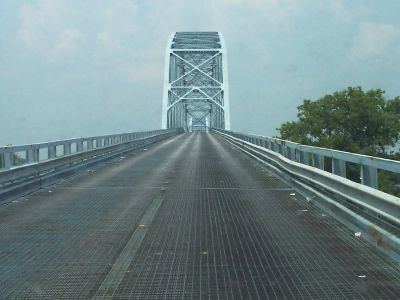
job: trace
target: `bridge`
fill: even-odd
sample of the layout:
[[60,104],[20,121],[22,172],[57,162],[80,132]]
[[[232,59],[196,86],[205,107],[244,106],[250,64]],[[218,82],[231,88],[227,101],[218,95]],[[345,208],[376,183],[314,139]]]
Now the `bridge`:
[[[400,162],[298,144],[280,139],[230,131],[230,124],[226,51],[221,34],[216,32],[199,33],[181,32],[172,34],[167,46],[162,125],[160,130],[88,137],[26,145],[0,147],[0,299],[40,298],[59,299],[158,299],[162,298],[221,299],[343,299],[397,299],[400,294],[400,199],[377,189],[380,171],[400,173]],[[346,179],[346,168],[350,163],[359,167],[361,184]]]

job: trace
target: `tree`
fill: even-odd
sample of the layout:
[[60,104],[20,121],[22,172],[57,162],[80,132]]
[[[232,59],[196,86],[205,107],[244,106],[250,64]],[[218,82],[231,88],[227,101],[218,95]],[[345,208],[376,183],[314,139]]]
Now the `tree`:
[[[298,120],[282,124],[278,129],[281,138],[304,144],[381,157],[389,158],[385,152],[385,146],[393,146],[400,140],[400,96],[390,100],[384,99],[384,91],[380,89],[372,89],[364,92],[361,87],[350,87],[345,90],[326,95],[316,101],[304,100],[302,104],[298,106]],[[350,170],[350,178],[356,181],[360,178],[356,170]],[[381,183],[388,186],[388,179],[392,184],[392,179],[383,176]],[[400,182],[396,173],[397,182]],[[383,188],[384,190],[388,190],[387,186]],[[394,155],[391,159],[397,159]]]
[[277,129],[281,133],[281,138],[305,144],[371,155],[377,155],[384,152],[385,146],[389,145],[393,146],[399,140],[400,126],[400,97],[387,101],[383,96],[385,91],[378,89],[374,89],[364,92],[361,87],[350,87],[345,90],[325,96],[315,101],[308,100],[304,100],[303,104],[298,106],[298,120],[284,123],[281,127]]

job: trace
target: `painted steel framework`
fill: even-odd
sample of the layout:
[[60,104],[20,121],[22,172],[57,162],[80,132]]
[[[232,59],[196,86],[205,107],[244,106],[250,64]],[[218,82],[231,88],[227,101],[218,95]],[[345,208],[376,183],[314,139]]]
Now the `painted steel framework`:
[[166,51],[164,81],[164,89],[162,113],[162,129],[181,127],[188,131],[197,130],[206,131],[210,128],[230,129],[230,122],[229,99],[227,65],[226,50],[223,35],[219,32],[174,32],[170,37]]

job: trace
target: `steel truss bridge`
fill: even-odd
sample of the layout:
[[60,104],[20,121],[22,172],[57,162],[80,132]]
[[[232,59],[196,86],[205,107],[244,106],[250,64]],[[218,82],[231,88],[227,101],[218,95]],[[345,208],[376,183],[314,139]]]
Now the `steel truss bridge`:
[[225,43],[222,34],[217,32],[176,32],[171,35],[167,46],[165,63],[162,125],[163,129],[180,127],[190,131],[195,130],[206,131],[210,128],[230,129],[230,120],[227,64]]
[[[400,294],[400,198],[378,191],[380,172],[400,173],[400,162],[298,144],[280,139],[230,131],[225,48],[221,33],[179,32],[172,35],[167,48],[162,124],[161,130],[79,138],[26,145],[0,147],[0,299],[187,299],[362,299],[398,299]],[[346,178],[349,164],[359,167],[361,183],[355,183]]]

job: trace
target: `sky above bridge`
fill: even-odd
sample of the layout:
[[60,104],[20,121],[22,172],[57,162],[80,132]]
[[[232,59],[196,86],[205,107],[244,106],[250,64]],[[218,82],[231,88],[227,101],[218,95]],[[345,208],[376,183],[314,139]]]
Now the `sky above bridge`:
[[304,99],[315,99],[328,93],[351,86],[360,85],[365,88],[383,88],[389,97],[400,95],[400,21],[398,17],[400,0],[373,1],[369,0],[342,1],[338,0],[317,1],[313,0],[204,0],[200,1],[176,0],[109,1],[95,0],[45,0],[31,1],[1,0],[0,5],[0,144],[20,144],[82,136],[107,134],[159,128],[161,123],[164,53],[169,34],[174,31],[221,31],[225,37],[228,53],[232,130],[271,135],[276,134],[275,130],[281,123],[296,118],[296,107]]

